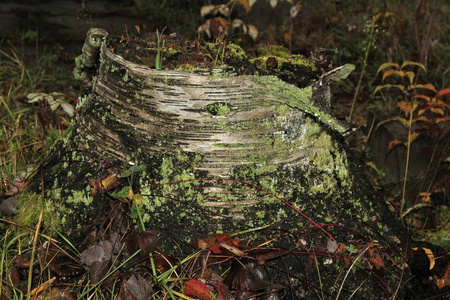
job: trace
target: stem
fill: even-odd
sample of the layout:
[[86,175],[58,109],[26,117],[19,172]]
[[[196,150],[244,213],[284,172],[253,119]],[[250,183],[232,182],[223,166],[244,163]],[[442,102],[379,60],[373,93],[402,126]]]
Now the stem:
[[411,140],[411,133],[412,125],[413,113],[414,101],[415,103],[414,99],[411,103],[411,109],[408,124],[408,138],[407,145],[406,158],[404,176],[402,192],[402,196],[400,209],[400,213],[402,221],[403,223],[404,219],[403,212],[405,207],[406,199],[406,188],[408,172],[410,154]]
[[352,118],[357,97],[359,93],[359,91],[361,84],[365,71],[367,65],[368,57],[370,50],[373,44],[373,40],[375,25],[375,17],[373,17],[370,24],[370,28],[369,35],[367,41],[367,46],[363,62],[363,66],[362,69],[355,92],[353,97],[352,104],[348,119],[349,123],[353,122],[352,121]]

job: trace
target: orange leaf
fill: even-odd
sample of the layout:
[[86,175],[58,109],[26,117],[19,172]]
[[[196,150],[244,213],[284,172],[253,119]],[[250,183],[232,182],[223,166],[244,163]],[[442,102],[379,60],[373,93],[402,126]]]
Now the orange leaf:
[[38,287],[30,291],[30,292],[29,296],[33,297],[34,295],[34,298],[39,294],[43,292],[44,291],[49,288],[56,279],[56,277],[53,277],[42,284]]
[[424,95],[420,94],[422,95],[415,95],[411,98],[413,99],[417,99],[418,98],[423,99],[427,101],[430,101],[431,98],[428,96]]
[[406,101],[399,101],[397,104],[398,107],[402,110],[405,115],[405,116],[409,116],[409,114],[411,110],[411,103]]
[[216,17],[218,18],[213,18],[218,21],[221,27],[226,31],[228,30],[228,20],[222,17]]
[[436,123],[444,122],[446,121],[450,121],[450,116],[445,116],[447,117],[436,118]]
[[422,203],[427,203],[431,204],[431,193],[429,192],[420,192],[422,193],[418,193],[420,194],[418,195],[421,200]]
[[201,300],[211,300],[213,299],[210,293],[210,291],[208,287],[202,282],[198,280],[192,279],[191,279],[185,282],[185,291],[186,295],[199,298]]
[[399,70],[394,70],[393,69],[385,71],[382,77],[382,81],[384,81],[386,77],[393,75],[397,75],[401,77],[402,79],[405,75],[405,73],[403,71]]
[[436,105],[447,108],[448,109],[450,109],[450,105],[441,100],[436,100],[436,98],[432,98],[436,101],[430,102],[429,106],[430,105]]
[[[433,269],[435,265],[435,261],[433,251],[428,248],[421,248],[426,254],[430,262],[429,269],[429,270]],[[419,251],[419,248],[417,247],[413,247],[415,248],[410,248],[415,251]]]
[[394,141],[390,141],[388,144],[387,151],[389,152],[394,148],[399,145],[403,145],[403,143],[397,140],[392,140]]
[[233,2],[236,2],[241,3],[244,8],[247,14],[251,9],[251,5],[250,5],[248,0],[233,0]]
[[117,184],[117,174],[113,173],[115,174],[110,174],[102,180],[101,181],[101,187],[105,190],[107,190],[113,187]]
[[443,116],[445,115],[445,111],[441,108],[439,108],[431,106],[430,109],[433,113],[440,114],[438,115]]
[[378,129],[382,124],[387,123],[393,121],[398,121],[402,123],[405,127],[408,127],[408,120],[404,119],[406,118],[398,117],[392,117],[394,118],[389,118],[378,123],[376,129]]
[[416,130],[412,132],[410,138],[410,143],[412,144],[417,138],[421,136],[423,132]]
[[450,156],[445,159],[442,161],[450,163]]
[[415,89],[427,89],[433,91],[437,93],[437,91],[434,86],[435,85],[429,84],[424,84],[426,85],[419,84],[415,84],[407,87],[408,92],[409,91]]
[[429,270],[433,269],[435,265],[435,261],[433,252],[429,249],[427,248],[423,248],[423,249],[427,255],[430,261],[430,263]]
[[437,93],[436,98],[438,98],[443,95],[445,94],[449,94],[450,92],[450,88],[446,88],[442,90],[441,90]]
[[441,278],[437,278],[436,277],[435,282],[439,289],[440,289],[448,285],[450,285],[450,264],[448,267],[447,265],[447,270],[443,277]]
[[384,267],[384,262],[380,256],[378,255],[374,258],[369,258],[368,261],[374,265],[377,270],[379,270]]
[[434,124],[434,121],[426,117],[422,116],[416,118],[412,121],[414,122],[418,122],[418,123],[422,122],[426,122],[432,124]]
[[232,238],[230,234],[226,234],[214,234],[214,238],[219,242],[221,243],[225,243],[232,246],[239,248],[241,248],[241,246],[238,240]]

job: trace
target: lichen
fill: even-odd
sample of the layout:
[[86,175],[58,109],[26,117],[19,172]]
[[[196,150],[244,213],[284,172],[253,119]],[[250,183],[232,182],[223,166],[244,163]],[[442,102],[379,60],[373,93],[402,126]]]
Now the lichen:
[[[260,104],[267,105],[280,105],[284,104],[292,108],[296,108],[307,113],[315,118],[323,124],[338,132],[344,132],[345,128],[332,116],[322,111],[312,103],[312,86],[300,89],[290,84],[285,82],[274,76],[251,76],[250,79],[258,83],[263,83],[265,87],[256,92],[262,100]],[[267,95],[273,96],[268,99]]]

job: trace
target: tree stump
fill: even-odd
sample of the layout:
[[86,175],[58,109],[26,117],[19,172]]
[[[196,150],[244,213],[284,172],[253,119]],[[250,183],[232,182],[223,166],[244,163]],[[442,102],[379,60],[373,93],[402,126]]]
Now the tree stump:
[[[347,149],[342,134],[346,127],[314,103],[314,99],[324,99],[330,83],[320,74],[303,88],[287,83],[274,76],[236,76],[224,68],[201,74],[170,70],[157,70],[125,60],[106,47],[104,30],[90,31],[83,53],[83,66],[76,72],[89,94],[80,101],[72,130],[53,150],[42,165],[35,189],[39,190],[43,185],[52,204],[47,206],[44,215],[45,226],[61,230],[65,229],[83,236],[85,227],[94,223],[110,201],[130,201],[127,197],[131,187],[135,195],[139,195],[145,224],[160,235],[160,245],[167,252],[179,251],[179,246],[216,233],[241,233],[239,237],[256,243],[271,240],[271,246],[316,253],[323,291],[335,296],[343,279],[339,274],[350,267],[333,257],[330,241],[359,244],[358,254],[369,249],[400,249],[399,239],[407,236],[401,223],[385,201],[372,187]],[[393,294],[401,278],[403,257],[395,251],[383,258],[384,266],[379,271],[367,262],[365,269],[349,273],[341,294],[345,299],[356,289],[360,299],[382,298]],[[310,263],[311,255],[297,255],[288,258],[287,272],[295,275],[289,284],[285,282],[286,274],[279,273],[273,277],[295,287],[295,299],[308,296],[302,274],[308,274],[309,281],[318,286],[316,267]],[[358,288],[369,275],[370,280]]]

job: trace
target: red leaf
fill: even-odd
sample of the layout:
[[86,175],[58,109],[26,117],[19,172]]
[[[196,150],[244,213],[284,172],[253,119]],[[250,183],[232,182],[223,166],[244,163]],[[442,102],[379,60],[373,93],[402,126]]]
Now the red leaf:
[[436,98],[438,98],[443,95],[445,94],[449,94],[450,92],[450,88],[446,88],[442,90],[441,90],[437,93]]
[[374,265],[377,270],[379,270],[384,267],[384,262],[379,255],[374,258],[369,258],[368,261]]
[[213,299],[210,293],[209,289],[205,284],[198,280],[192,279],[191,279],[185,282],[185,291],[186,295],[199,298],[201,300],[211,300]]
[[234,247],[238,248],[242,248],[238,240],[232,238],[230,234],[214,234],[214,237],[218,242],[227,244]]

